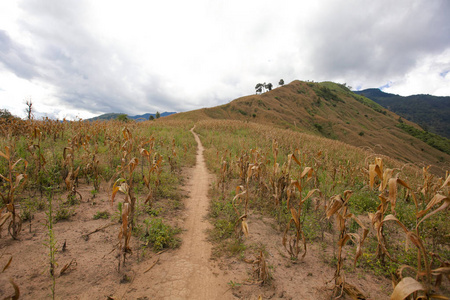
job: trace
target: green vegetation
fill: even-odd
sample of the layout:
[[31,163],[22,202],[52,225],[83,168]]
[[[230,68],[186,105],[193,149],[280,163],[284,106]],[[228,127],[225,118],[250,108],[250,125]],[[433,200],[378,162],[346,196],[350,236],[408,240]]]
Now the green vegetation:
[[180,230],[182,229],[176,228],[175,229],[168,225],[163,223],[162,219],[158,218],[153,218],[149,219],[145,219],[144,222],[145,229],[140,236],[140,239],[145,242],[145,246],[150,244],[155,252],[163,250],[165,248],[177,248],[180,244],[181,240],[175,236],[182,231]]
[[450,155],[450,139],[445,138],[433,133],[421,130],[402,122],[396,125],[399,129],[400,128],[412,136],[417,138],[426,143],[432,147],[437,149]]
[[103,219],[109,219],[110,215],[111,214],[107,211],[98,211],[93,217],[94,220]]
[[328,87],[318,84],[313,87],[313,89],[314,91],[318,97],[322,98],[327,101],[332,101],[341,102],[345,103],[345,102],[342,98],[338,96],[338,94],[334,92],[330,89]]

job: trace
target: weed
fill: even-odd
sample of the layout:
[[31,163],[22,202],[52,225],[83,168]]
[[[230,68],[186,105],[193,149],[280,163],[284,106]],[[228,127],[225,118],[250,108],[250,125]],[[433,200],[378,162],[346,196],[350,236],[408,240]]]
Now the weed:
[[175,236],[182,231],[180,230],[182,229],[176,228],[175,229],[168,225],[163,223],[162,219],[158,218],[153,218],[144,220],[145,230],[139,238],[144,242],[146,246],[150,244],[155,252],[159,251],[165,248],[177,248],[180,244],[181,240]]
[[93,217],[94,220],[101,219],[108,219],[110,217],[110,213],[107,211],[97,211],[95,215]]

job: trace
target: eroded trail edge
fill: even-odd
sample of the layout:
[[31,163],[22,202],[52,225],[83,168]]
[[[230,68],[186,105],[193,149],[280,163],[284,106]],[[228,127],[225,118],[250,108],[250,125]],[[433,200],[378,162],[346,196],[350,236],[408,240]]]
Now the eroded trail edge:
[[[191,131],[197,143],[196,165],[193,169],[186,187],[189,192],[189,197],[185,202],[186,207],[183,227],[185,231],[182,236],[182,244],[180,249],[161,254],[159,263],[147,275],[139,279],[147,282],[150,296],[160,299],[234,299],[227,284],[230,274],[224,275],[222,270],[211,260],[211,244],[207,241],[206,230],[211,226],[206,218],[209,204],[208,192],[212,178],[207,169],[203,154],[204,149],[198,136],[192,127]],[[146,282],[139,282],[138,287]]]

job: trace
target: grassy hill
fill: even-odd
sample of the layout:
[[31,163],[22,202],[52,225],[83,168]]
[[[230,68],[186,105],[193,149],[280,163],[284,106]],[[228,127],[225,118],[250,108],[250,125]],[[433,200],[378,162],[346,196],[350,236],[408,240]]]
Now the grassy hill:
[[366,89],[355,93],[359,94],[371,99],[386,108],[398,114],[404,118],[420,125],[426,130],[440,135],[447,138],[450,138],[450,97],[441,97],[429,95],[414,95],[406,97],[393,94],[385,93],[378,89]]
[[442,173],[449,166],[450,155],[431,146],[400,128],[400,123],[414,129],[421,130],[420,126],[407,120],[402,120],[399,116],[366,97],[353,93],[346,86],[330,82],[315,83],[311,82],[294,81],[289,84],[259,95],[251,95],[239,98],[221,106],[176,114],[170,118],[198,121],[206,119],[228,119],[265,124],[321,136],[335,140],[339,140],[354,146],[368,149],[374,153],[381,154],[395,158],[405,163],[412,163],[425,166],[430,164],[435,172]]

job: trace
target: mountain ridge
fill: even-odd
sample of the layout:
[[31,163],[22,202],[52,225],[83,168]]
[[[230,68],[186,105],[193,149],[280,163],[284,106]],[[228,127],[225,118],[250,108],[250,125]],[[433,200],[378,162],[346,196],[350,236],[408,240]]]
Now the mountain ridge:
[[425,131],[429,131],[438,134],[447,138],[450,138],[450,96],[436,96],[425,94],[419,94],[407,96],[401,96],[384,92],[379,89],[372,88],[354,92],[357,94],[362,95],[376,102],[386,108],[396,113],[403,118],[404,118],[420,125]]
[[[119,115],[123,115],[123,113],[106,113],[95,117],[87,119],[85,120],[87,121],[108,120],[116,119]],[[146,113],[146,114],[131,116],[127,115],[128,118],[134,120],[138,121],[142,121],[149,120],[149,117],[152,116],[156,118],[156,114]],[[176,114],[176,112],[164,112],[160,114],[160,117],[165,117],[174,114]]]
[[407,163],[412,163],[424,166],[431,165],[439,172],[449,167],[450,155],[434,148],[403,130],[399,124],[403,124],[415,130],[421,130],[420,126],[407,120],[402,120],[400,116],[390,111],[368,98],[354,93],[345,85],[329,82],[306,82],[297,80],[259,95],[250,95],[238,98],[226,104],[220,106],[179,113],[168,118],[189,119],[195,122],[209,119],[238,120],[265,124],[316,135],[340,141],[355,146],[369,149],[375,154],[386,155]]

